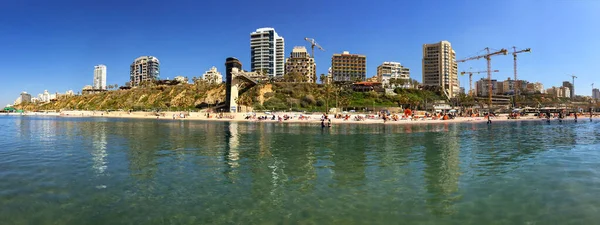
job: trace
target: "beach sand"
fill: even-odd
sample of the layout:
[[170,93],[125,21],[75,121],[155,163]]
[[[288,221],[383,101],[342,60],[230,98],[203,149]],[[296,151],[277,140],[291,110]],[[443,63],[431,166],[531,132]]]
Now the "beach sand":
[[[110,112],[92,111],[64,111],[60,113],[56,113],[56,116],[65,117],[95,117],[118,118],[156,119],[160,120],[182,120],[205,121],[252,122],[270,122],[293,123],[313,123],[320,124],[322,115],[318,113],[310,114],[306,114],[298,112],[278,112],[266,114],[264,113],[255,113],[256,117],[267,116],[268,120],[244,119],[248,113],[224,113],[224,118],[216,118],[219,113],[210,113],[210,118],[207,119],[206,112],[161,112],[159,117],[151,112],[132,112],[132,113],[117,111]],[[404,120],[392,121],[388,120],[385,124],[421,124],[444,123],[484,123],[488,120],[483,117],[456,117],[455,119],[447,120],[433,120],[430,118],[414,120]],[[362,121],[353,120],[356,115],[375,115],[371,114],[354,113],[349,115],[351,116],[349,120],[337,119],[331,114],[327,117],[331,119],[332,124],[384,124],[383,119],[366,119]],[[491,118],[493,122],[503,121],[544,120],[540,118],[532,116],[527,116],[516,119],[508,119],[507,115],[500,115]],[[284,117],[286,115],[292,117],[291,119],[280,121],[277,120],[278,116]],[[300,114],[309,118],[300,120],[299,118]],[[189,115],[184,118],[179,117],[181,113]],[[589,119],[589,117],[580,116],[579,119]],[[270,120],[274,114],[276,116],[276,120]],[[573,120],[573,117],[568,117],[564,120]],[[35,115],[32,113],[26,113],[26,115]],[[175,119],[173,117],[175,114]]]

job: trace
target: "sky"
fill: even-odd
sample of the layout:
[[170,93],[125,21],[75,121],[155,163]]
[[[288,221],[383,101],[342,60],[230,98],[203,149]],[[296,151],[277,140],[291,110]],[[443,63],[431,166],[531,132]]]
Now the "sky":
[[[0,5],[0,105],[12,104],[22,91],[36,95],[46,90],[52,93],[70,90],[80,91],[83,86],[92,84],[94,66],[101,63],[107,65],[107,84],[125,85],[129,78],[129,66],[135,58],[145,55],[156,56],[160,61],[160,78],[172,78],[179,75],[190,77],[200,76],[214,65],[223,73],[225,58],[232,56],[240,59],[245,70],[250,70],[250,33],[261,27],[273,27],[279,35],[285,38],[286,58],[294,46],[309,46],[304,37],[314,38],[326,51],[315,53],[318,74],[327,73],[332,54],[346,51],[367,55],[367,78],[376,75],[376,67],[386,61],[395,61],[410,69],[412,78],[421,81],[422,44],[450,41],[458,59],[479,55],[486,46],[492,49],[532,48],[532,52],[520,54],[518,58],[518,78],[543,83],[545,88],[559,86],[573,74],[578,77],[575,81],[576,95],[591,95],[591,84],[595,82],[600,87],[599,70],[594,67],[600,59],[600,28],[600,0],[514,0],[492,1],[468,0],[422,0],[418,1],[400,0],[304,0],[300,1],[278,0],[236,0],[222,1],[204,0],[140,1],[118,0],[1,0]],[[500,81],[514,76],[512,55],[492,57],[492,69],[501,70],[492,76]],[[482,59],[458,64],[459,70],[486,70],[486,61]],[[460,76],[460,84],[468,89],[468,76]],[[474,75],[474,81],[486,74]]]

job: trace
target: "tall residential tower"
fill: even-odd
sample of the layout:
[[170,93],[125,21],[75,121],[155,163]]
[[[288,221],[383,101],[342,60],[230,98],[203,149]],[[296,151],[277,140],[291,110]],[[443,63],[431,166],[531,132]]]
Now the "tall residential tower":
[[153,81],[159,79],[159,61],[156,57],[150,56],[141,56],[136,59],[130,66],[130,86],[138,86],[141,82],[146,81]]
[[284,38],[278,35],[273,28],[260,28],[250,34],[251,60],[251,71],[256,72],[266,72],[270,78],[283,77],[284,71],[285,55],[284,48]]
[[457,69],[457,64],[455,58],[456,57],[455,52],[452,48],[450,42],[446,41],[440,41],[442,42],[431,44],[424,44],[423,47],[422,74],[422,81],[424,86],[435,86],[440,87],[447,97],[452,98],[460,92]]
[[93,89],[101,90],[105,90],[106,88],[106,71],[107,73],[106,66],[101,64],[100,65],[96,65],[94,70]]

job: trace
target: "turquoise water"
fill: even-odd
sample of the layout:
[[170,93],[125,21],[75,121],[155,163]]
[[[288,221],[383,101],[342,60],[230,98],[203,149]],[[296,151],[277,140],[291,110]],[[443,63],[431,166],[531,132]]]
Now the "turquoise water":
[[187,121],[109,119],[105,118],[69,118],[0,116],[0,224],[599,224],[600,218],[600,123],[586,121],[556,123],[529,121],[487,124],[375,125],[337,125],[324,131],[316,124],[239,123]]

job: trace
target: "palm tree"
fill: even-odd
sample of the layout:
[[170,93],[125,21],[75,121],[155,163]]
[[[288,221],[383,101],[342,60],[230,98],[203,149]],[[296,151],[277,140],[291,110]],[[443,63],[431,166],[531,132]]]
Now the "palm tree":
[[321,83],[324,84],[325,84],[326,79],[327,79],[325,75],[323,74],[321,74],[319,78]]

